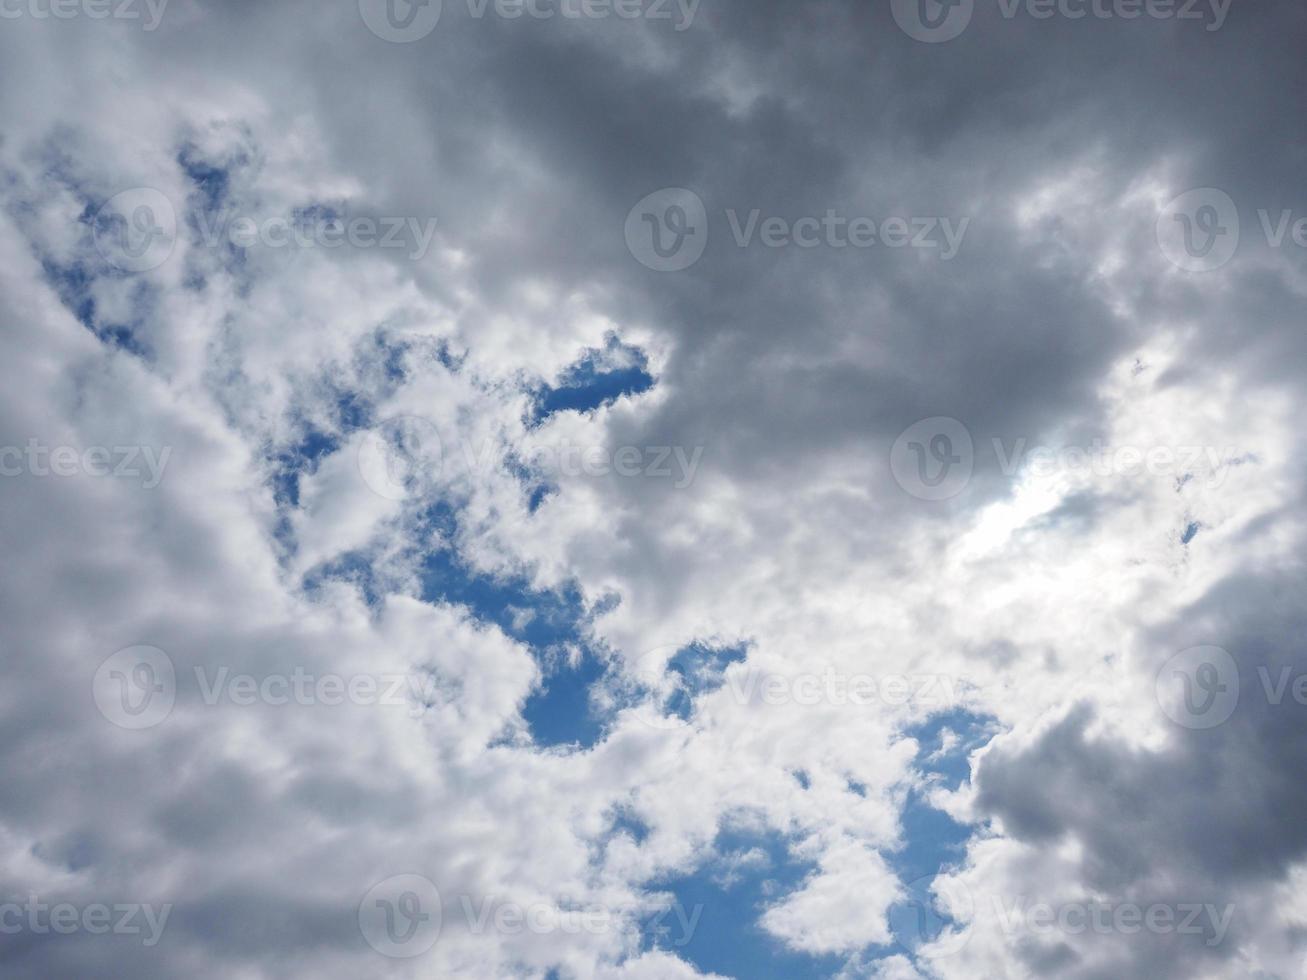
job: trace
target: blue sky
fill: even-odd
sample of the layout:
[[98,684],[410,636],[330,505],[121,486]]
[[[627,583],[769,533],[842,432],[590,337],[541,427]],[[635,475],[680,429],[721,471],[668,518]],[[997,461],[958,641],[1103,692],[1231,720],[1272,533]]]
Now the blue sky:
[[[534,590],[526,577],[506,578],[476,573],[460,560],[453,544],[425,554],[420,562],[423,599],[463,606],[480,622],[493,625],[528,646],[542,673],[542,685],[523,703],[522,716],[535,743],[543,748],[587,752],[604,738],[624,700],[608,708],[598,694],[611,692],[620,663],[613,651],[593,643],[594,616],[610,611],[617,598],[589,609],[575,586],[555,591]],[[732,828],[727,824],[691,873],[647,881],[648,889],[671,896],[666,914],[648,916],[643,926],[645,947],[670,951],[706,973],[748,978],[829,978],[841,972],[845,958],[795,953],[760,927],[761,914],[817,871],[815,864],[792,856],[795,841],[775,832]],[[969,756],[996,734],[994,719],[952,708],[902,732],[919,745],[915,768],[923,788],[908,790],[901,816],[903,846],[890,853],[890,864],[911,898],[888,911],[895,944],[861,950],[865,963],[886,956],[909,954],[952,922],[932,907],[928,880],[965,860],[965,845],[973,831],[927,803],[924,792],[935,786],[957,791],[970,777]],[[600,351],[589,351],[565,372],[559,385],[545,388],[537,398],[537,423],[558,411],[584,412],[653,387],[643,355],[610,337],[607,350],[631,356],[637,366],[606,372],[595,367]],[[724,669],[747,660],[747,644],[727,649],[695,642],[669,656],[666,670],[678,679],[671,695],[660,702],[662,710],[689,723],[694,719],[697,698],[720,687]],[[451,542],[459,539],[460,512],[445,504],[429,508],[420,526]],[[288,457],[307,469],[336,448],[331,440],[310,434]],[[372,595],[367,561],[360,555],[320,572],[358,582]],[[648,829],[620,813],[611,830],[640,840]],[[345,399],[338,403],[346,432],[362,423]],[[637,689],[627,694],[637,699],[648,694]],[[797,772],[795,781],[806,785],[806,774]]]

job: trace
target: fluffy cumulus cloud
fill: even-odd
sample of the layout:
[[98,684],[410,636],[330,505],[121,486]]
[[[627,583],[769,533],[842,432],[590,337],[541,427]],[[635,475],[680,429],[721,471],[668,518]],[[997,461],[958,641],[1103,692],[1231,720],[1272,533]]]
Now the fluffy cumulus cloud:
[[915,2],[239,0],[0,1],[0,649],[0,972],[7,977],[449,977],[572,980],[1300,977],[1307,957],[1307,658],[1303,645],[1307,197],[1301,193],[1304,10],[1295,4]]

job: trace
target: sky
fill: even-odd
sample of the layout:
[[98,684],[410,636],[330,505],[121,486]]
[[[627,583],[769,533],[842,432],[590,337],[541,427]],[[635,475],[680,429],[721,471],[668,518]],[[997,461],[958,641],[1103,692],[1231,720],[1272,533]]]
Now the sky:
[[1307,219],[1303,5],[1223,0],[0,0],[0,974],[7,978],[658,980],[1292,980],[1307,966],[1307,613],[1304,609]]

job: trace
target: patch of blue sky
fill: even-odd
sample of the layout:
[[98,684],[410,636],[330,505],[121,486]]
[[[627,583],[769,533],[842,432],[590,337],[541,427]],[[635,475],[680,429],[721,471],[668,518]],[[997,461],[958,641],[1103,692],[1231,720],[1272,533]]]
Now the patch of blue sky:
[[[438,500],[418,516],[419,525],[443,543],[421,558],[422,597],[427,600],[463,605],[477,620],[495,625],[531,649],[543,673],[542,685],[525,703],[522,714],[537,745],[544,747],[573,746],[589,748],[602,738],[607,722],[593,695],[596,686],[610,674],[611,659],[589,641],[589,622],[607,606],[588,609],[575,585],[556,591],[535,590],[526,576],[493,577],[475,571],[462,561],[452,543],[459,539],[459,512],[451,502]],[[334,402],[334,417],[325,429],[302,417],[295,442],[270,449],[274,495],[280,507],[298,507],[301,477],[315,472],[322,459],[336,452],[353,431],[378,423],[372,399],[334,386],[332,380],[322,380]],[[644,371],[645,355],[612,337],[604,351],[591,351],[563,376],[566,385],[601,401],[612,393],[645,388],[653,381]],[[729,661],[744,656],[692,645],[679,652],[670,668],[684,679],[682,697],[671,710],[687,713],[694,697],[711,686]],[[382,366],[378,397],[384,397],[384,388],[404,381],[406,349],[389,343],[380,332],[358,353],[360,374],[367,373],[366,362]],[[377,590],[364,555],[346,556],[314,570],[304,583],[311,590],[329,578],[353,581],[372,602]],[[525,466],[508,463],[521,482],[533,512],[554,490]],[[459,367],[444,348],[435,357],[451,371]],[[623,364],[615,371],[602,370],[601,364]],[[283,544],[293,551],[293,540]]]
[[129,274],[107,267],[93,267],[81,261],[61,265],[47,256],[42,262],[44,272],[63,304],[83,326],[105,344],[126,351],[146,360],[151,359],[152,353],[140,335],[139,328],[152,310],[157,298],[157,290],[144,278],[136,278],[132,285],[129,303],[134,315],[128,320],[116,320],[105,315],[96,301],[93,287],[97,278],[129,279]]
[[903,733],[916,741],[919,746],[917,761],[918,768],[940,781],[949,789],[955,790],[970,778],[970,754],[990,741],[1000,731],[993,716],[975,714],[964,709],[954,709],[935,714],[921,724],[908,729]]
[[824,980],[837,974],[845,961],[841,956],[810,955],[794,951],[765,931],[759,922],[767,907],[802,887],[805,879],[816,870],[815,865],[792,857],[786,837],[771,832],[723,828],[713,845],[713,855],[692,874],[648,883],[649,890],[670,894],[673,904],[667,913],[646,918],[642,933],[646,949],[660,949],[693,964],[699,971],[748,980]]
[[[158,290],[147,277],[119,268],[93,248],[82,249],[70,260],[61,260],[37,246],[43,272],[64,305],[86,329],[107,345],[130,353],[145,360],[152,360],[153,353],[140,328],[153,313],[158,300]],[[77,220],[89,245],[96,235],[111,233],[110,218],[100,213],[106,199],[85,187],[69,164],[69,159],[56,147],[49,147],[46,176],[83,202]],[[113,302],[116,312],[108,312],[97,300],[97,285],[112,282],[117,299]],[[21,226],[34,214],[31,208],[18,204],[14,213]]]
[[310,425],[306,427],[301,435],[295,442],[275,449],[268,456],[273,466],[272,483],[275,501],[280,505],[298,507],[300,500],[300,478],[315,472],[321,460],[337,451],[342,443],[339,436],[318,429]]
[[[889,919],[896,946],[884,951],[885,955],[904,954],[914,956],[918,947],[930,942],[954,922],[940,906],[932,889],[935,878],[964,859],[966,845],[975,830],[952,819],[949,815],[930,805],[924,795],[915,789],[908,792],[901,819],[904,847],[888,856],[890,865],[902,882],[908,898],[891,908]],[[915,767],[928,777],[929,783],[954,791],[970,779],[970,754],[999,732],[994,718],[959,709],[939,713],[905,733],[919,744]]]
[[615,721],[624,709],[640,704],[647,710],[688,723],[692,720],[700,697],[720,688],[725,681],[725,671],[733,663],[742,662],[747,656],[748,644],[720,645],[696,641],[676,650],[663,666],[663,677],[656,689],[639,677],[633,679],[629,674],[630,665],[612,656],[603,657],[606,669],[601,673],[590,672],[584,679],[590,687],[571,696],[578,702],[584,696],[605,726]]
[[[42,246],[40,234],[28,234],[42,265],[42,272],[67,310],[102,343],[149,360],[152,354],[140,335],[140,328],[157,302],[157,289],[147,281],[116,267],[92,248],[85,248],[70,260],[59,260]],[[97,231],[107,231],[106,225],[97,226],[97,221],[105,221],[99,213],[107,197],[97,197],[85,187],[78,168],[58,137],[53,137],[44,148],[44,177],[52,184],[58,184],[83,203],[77,219],[88,246]],[[100,277],[115,280],[136,280],[126,303],[131,313],[125,320],[106,314],[95,300],[95,283]],[[6,207],[19,226],[32,233],[31,224],[37,219],[38,209],[17,195]],[[5,189],[14,188],[13,174],[5,175]]]
[[620,806],[613,813],[610,830],[609,839],[621,835],[629,836],[637,845],[644,843],[649,838],[649,826],[630,807]]
[[266,456],[272,467],[272,486],[276,503],[285,507],[298,507],[300,499],[299,479],[315,472],[323,459],[337,452],[353,433],[377,424],[375,399],[382,399],[405,378],[404,358],[405,347],[391,342],[378,331],[359,349],[360,373],[367,372],[366,362],[377,364],[382,379],[371,395],[346,387],[328,375],[320,381],[327,407],[322,425],[302,413],[293,420],[296,437],[286,444],[270,447]]
[[[248,296],[252,283],[248,275],[249,263],[248,243],[238,242],[235,232],[248,233],[235,223],[242,219],[258,221],[262,217],[284,218],[292,235],[312,240],[311,231],[343,217],[331,204],[314,202],[293,208],[288,215],[262,216],[256,213],[242,213],[231,206],[233,180],[238,171],[249,166],[252,160],[244,151],[219,160],[209,158],[193,144],[188,143],[177,153],[177,163],[190,182],[191,192],[180,220],[189,231],[192,239],[219,256],[226,271],[235,277],[238,295]],[[201,288],[206,279],[194,266],[188,268],[185,280],[189,288]],[[297,240],[289,238],[286,248],[297,247]]]
[[687,721],[692,716],[696,699],[702,695],[719,689],[725,681],[725,672],[732,663],[744,662],[748,652],[748,644],[729,646],[715,646],[697,641],[677,651],[667,662],[666,672],[675,677],[675,687],[663,706],[668,713]]
[[[206,211],[215,212],[225,203],[230,191],[231,166],[218,164],[205,158],[201,151],[193,144],[186,143],[177,154],[177,163],[196,189],[203,207]],[[246,164],[249,160],[242,156],[237,159],[236,164]]]
[[388,382],[397,385],[402,384],[407,378],[409,373],[406,363],[406,356],[410,348],[404,341],[392,342],[379,331],[374,338],[377,349],[382,353],[381,362],[385,377]]
[[[418,536],[442,542],[420,558],[421,597],[427,601],[462,605],[479,621],[497,626],[509,636],[529,647],[542,670],[543,684],[525,703],[522,714],[537,745],[544,747],[570,746],[591,747],[602,737],[605,721],[592,704],[591,691],[607,672],[607,658],[589,642],[589,621],[609,607],[606,603],[590,609],[574,584],[555,591],[535,589],[526,575],[495,577],[472,569],[461,558],[454,544],[460,537],[459,511],[453,503],[441,500],[429,504],[416,515]],[[327,431],[302,420],[298,440],[270,451],[274,494],[280,507],[299,506],[301,476],[314,472],[324,458],[337,452],[350,431],[374,423],[372,406],[364,398],[338,398],[334,431]],[[357,586],[371,604],[380,600],[379,589],[366,554],[351,553],[311,570],[303,584],[310,593],[327,580],[345,580]],[[282,542],[293,551],[293,541]]]
[[[229,237],[229,226],[233,216],[226,213],[226,205],[231,189],[231,168],[205,159],[195,145],[185,144],[177,155],[177,163],[190,182],[192,189],[189,200],[179,219],[188,229],[193,239],[211,249],[220,248],[226,269],[235,272],[244,268],[246,261],[244,251],[236,247]],[[193,279],[198,273],[188,272]],[[241,293],[247,293],[247,283]]]
[[[543,684],[526,702],[522,713],[536,744],[545,747],[573,745],[589,749],[603,736],[603,721],[592,704],[591,689],[607,672],[606,659],[588,641],[588,623],[607,606],[589,610],[574,584],[557,591],[534,590],[526,576],[495,578],[470,569],[451,546],[427,554],[422,565],[423,599],[463,605],[479,620],[496,625],[508,635],[529,646],[543,673]],[[457,515],[447,503],[432,507],[427,517],[448,541],[456,539]]]
[[346,582],[355,586],[369,605],[377,605],[383,597],[375,575],[372,564],[367,555],[361,552],[351,552],[340,556],[313,569],[304,577],[303,586],[306,593],[313,596],[327,581]]
[[532,422],[536,425],[554,414],[564,411],[588,412],[612,403],[620,398],[645,392],[653,387],[655,380],[649,372],[647,355],[637,347],[625,344],[615,334],[608,334],[604,348],[590,348],[560,375],[555,384],[545,386],[538,391],[535,399]]
[[532,514],[536,513],[541,505],[551,496],[558,492],[558,487],[525,463],[516,454],[508,454],[504,461],[506,470],[517,479],[527,497],[528,510]]
[[541,483],[530,488],[528,492],[528,508],[530,513],[535,514],[546,500],[556,492],[556,488],[550,487],[549,485]]
[[603,720],[597,716],[589,696],[591,687],[603,677],[607,666],[591,651],[582,648],[576,661],[553,660],[546,667],[544,686],[527,700],[522,713],[536,744],[544,747],[575,746],[581,749],[591,748],[601,739],[604,729]]

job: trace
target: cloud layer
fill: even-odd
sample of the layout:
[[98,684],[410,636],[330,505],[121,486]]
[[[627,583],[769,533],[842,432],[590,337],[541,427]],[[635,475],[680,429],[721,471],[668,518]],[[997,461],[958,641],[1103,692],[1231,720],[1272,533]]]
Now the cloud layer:
[[[6,976],[671,978],[1294,977],[1304,958],[1302,553],[1304,277],[1301,9],[1290,5],[821,2],[391,3],[174,0],[109,8],[11,3],[0,22],[0,598],[5,618],[0,714],[0,954]],[[136,927],[102,926],[97,907],[136,907]]]

